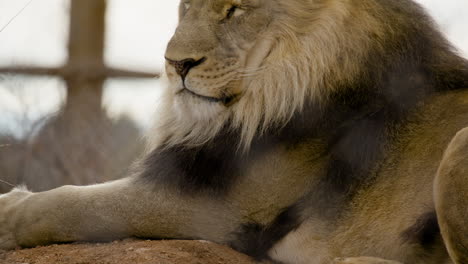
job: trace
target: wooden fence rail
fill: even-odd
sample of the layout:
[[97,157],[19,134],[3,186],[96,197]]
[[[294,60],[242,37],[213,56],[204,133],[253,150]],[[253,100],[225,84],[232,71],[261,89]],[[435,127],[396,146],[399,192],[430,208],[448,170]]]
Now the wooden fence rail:
[[[82,89],[93,90],[91,94],[96,97],[93,101],[99,103],[101,100],[104,80],[108,78],[158,78],[159,74],[157,73],[109,67],[105,65],[104,60],[105,38],[105,28],[106,0],[72,0],[70,12],[70,27],[68,45],[68,61],[63,67],[34,67],[28,66],[0,67],[0,74],[10,73],[11,74],[41,76],[53,76],[61,78],[65,80],[68,91],[66,106],[73,99],[79,100],[80,96],[73,97],[75,93],[80,94]],[[79,104],[78,101],[73,104]]]

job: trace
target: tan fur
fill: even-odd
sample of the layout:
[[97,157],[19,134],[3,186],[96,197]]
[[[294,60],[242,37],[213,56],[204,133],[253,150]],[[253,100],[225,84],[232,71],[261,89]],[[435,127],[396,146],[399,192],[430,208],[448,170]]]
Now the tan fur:
[[438,218],[442,233],[449,253],[452,259],[458,263],[466,263],[468,260],[468,243],[467,239],[468,229],[465,222],[468,218],[468,210],[466,206],[468,198],[468,187],[467,183],[468,167],[468,127],[457,133],[449,145],[445,152],[435,180],[434,187],[435,204],[438,212]]
[[[140,178],[152,165],[151,155],[182,144],[186,150],[212,141],[225,128],[240,132],[240,144],[232,147],[232,153],[248,153],[254,139],[271,129],[285,126],[311,102],[323,108],[338,94],[362,92],[359,85],[353,85],[369,77],[363,67],[372,59],[370,51],[387,55],[378,59],[392,61],[408,32],[414,22],[402,11],[416,6],[399,6],[398,11],[391,11],[377,0],[183,0],[180,7],[180,23],[166,51],[168,61],[194,60],[203,62],[190,70],[184,81],[171,63],[166,64],[165,90],[157,111],[158,119],[148,136],[147,156],[135,165],[134,174],[128,178],[104,184],[83,187],[67,186],[39,194],[17,189],[0,197],[0,248],[10,249],[16,246],[32,246],[57,242],[105,240],[134,236],[148,238],[204,239],[231,245],[247,236],[242,227],[253,222],[265,230],[284,209],[299,201],[315,188],[320,188],[320,176],[328,169],[330,154],[329,141],[311,137],[292,144],[277,144],[260,150],[261,155],[248,156],[240,176],[221,194],[216,195],[204,188],[192,194],[169,182],[173,179]],[[384,156],[371,172],[376,176],[351,197],[340,215],[323,215],[304,205],[300,224],[265,250],[268,257],[285,264],[334,263],[376,264],[393,262],[428,264],[450,263],[448,252],[456,264],[466,263],[463,250],[468,232],[464,227],[467,195],[467,130],[461,130],[468,126],[468,91],[462,87],[457,91],[434,92],[411,106],[404,119],[393,129],[398,138],[384,147]],[[453,70],[466,66],[451,53],[448,44],[428,25],[427,34],[434,38],[432,55],[435,62],[427,66],[441,75],[434,79],[448,86],[461,84]],[[418,220],[426,213],[436,211],[442,236],[435,234],[429,251],[418,242]],[[231,28],[222,23],[234,3],[242,10],[234,12]],[[234,98],[232,102],[215,101],[226,96]],[[168,167],[178,162],[164,159]],[[411,80],[420,78],[417,71]],[[460,238],[454,234],[462,230]],[[423,86],[427,83],[410,82]],[[410,49],[425,47],[404,47]]]
[[[412,121],[401,138],[400,142],[389,151],[390,158],[381,166],[379,180],[373,184],[371,188],[361,191],[353,201],[353,208],[344,219],[339,220],[338,229],[331,232],[327,231],[329,222],[325,221],[309,220],[297,230],[288,235],[270,251],[276,260],[297,264],[318,263],[328,263],[337,257],[350,257],[371,256],[400,261],[404,263],[465,263],[463,262],[449,262],[444,248],[433,248],[434,255],[426,259],[417,246],[410,243],[401,243],[401,227],[413,225],[419,216],[433,208],[433,185],[438,190],[440,181],[456,185],[466,190],[467,183],[466,172],[456,173],[457,177],[449,178],[445,175],[438,175],[439,180],[433,184],[434,177],[437,173],[443,152],[456,132],[468,124],[468,91],[450,93],[442,96],[434,96],[418,109],[412,117]],[[441,187],[445,190],[436,196],[456,199],[458,202],[452,201],[451,205],[440,205],[436,212],[450,213],[454,220],[460,220],[459,224],[466,222],[465,218],[454,214],[463,212],[463,209],[453,212],[449,209],[456,205],[465,207],[466,201],[462,193],[453,194],[453,188]],[[452,142],[448,149],[456,150],[460,146],[467,147],[466,129],[458,137],[458,143]],[[458,152],[455,156],[458,161],[466,159],[468,153]],[[372,264],[377,262],[352,259],[350,263]],[[458,163],[460,169],[465,168],[463,163]],[[452,165],[445,168],[449,169],[456,167]],[[444,159],[448,160],[449,152]]]

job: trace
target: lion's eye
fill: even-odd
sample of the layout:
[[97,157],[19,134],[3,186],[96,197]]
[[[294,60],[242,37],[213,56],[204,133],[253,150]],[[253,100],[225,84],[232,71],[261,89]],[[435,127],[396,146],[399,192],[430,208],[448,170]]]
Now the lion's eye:
[[239,7],[237,6],[233,6],[229,8],[226,13],[226,19],[231,19],[229,18],[236,17],[242,15],[245,11]]

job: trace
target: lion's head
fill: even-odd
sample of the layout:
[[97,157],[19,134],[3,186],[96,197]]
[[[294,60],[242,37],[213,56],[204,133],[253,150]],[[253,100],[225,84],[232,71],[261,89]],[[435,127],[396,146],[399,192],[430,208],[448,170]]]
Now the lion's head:
[[248,147],[253,138],[273,125],[282,126],[309,101],[321,103],[326,101],[330,93],[354,81],[362,72],[361,64],[369,55],[369,50],[384,50],[384,39],[392,39],[396,33],[390,26],[398,27],[398,20],[385,24],[378,15],[382,10],[375,1],[308,0],[181,0],[178,27],[167,47],[166,56],[166,72],[169,82],[166,90],[157,130],[158,135],[151,146],[163,144],[170,145],[182,143],[192,145],[202,144],[210,140],[222,129],[227,127],[240,130],[242,146]]

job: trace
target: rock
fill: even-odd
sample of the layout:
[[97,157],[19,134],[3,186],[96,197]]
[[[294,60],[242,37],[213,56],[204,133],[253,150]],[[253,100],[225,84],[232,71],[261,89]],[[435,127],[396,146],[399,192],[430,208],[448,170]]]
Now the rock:
[[29,249],[21,249],[13,251],[0,251],[0,264],[7,264],[227,264],[252,264],[257,263],[247,256],[237,252],[228,247],[204,241],[185,241],[171,240],[161,241],[137,240],[129,239],[111,243],[89,244],[91,243],[54,245]]

